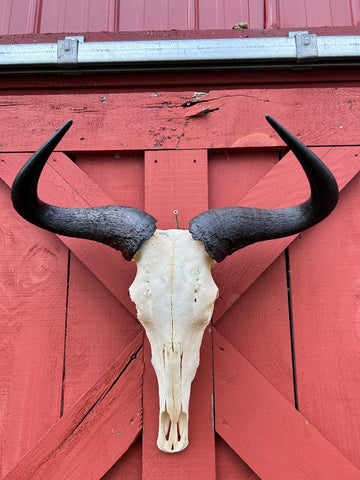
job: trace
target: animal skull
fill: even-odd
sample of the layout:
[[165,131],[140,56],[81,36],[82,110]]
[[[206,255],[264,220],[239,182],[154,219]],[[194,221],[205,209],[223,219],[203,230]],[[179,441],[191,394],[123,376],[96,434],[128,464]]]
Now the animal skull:
[[37,184],[43,168],[49,156],[71,125],[71,120],[62,127],[31,157],[18,174],[12,186],[12,203],[19,214],[32,223],[53,232],[63,235],[99,241],[121,251],[126,260],[134,259],[137,264],[136,278],[130,288],[130,295],[136,305],[138,317],[145,329],[151,345],[152,361],[158,380],[160,405],[158,446],[161,450],[172,453],[183,450],[188,445],[188,420],[190,388],[199,363],[199,352],[204,330],[210,321],[218,291],[210,272],[214,263],[220,262],[227,256],[252,243],[296,234],[323,220],[334,208],[338,199],[338,186],[332,174],[316,155],[271,117],[265,117],[298,158],[308,178],[311,189],[311,197],[299,205],[287,208],[271,210],[237,206],[207,210],[190,221],[189,230],[156,230],[156,221],[152,216],[138,209],[122,206],[110,206],[86,208],[63,208],[44,203],[37,197]]
[[156,230],[152,237],[144,243],[133,259],[137,264],[137,276],[130,288],[130,297],[136,303],[138,319],[144,327],[151,346],[152,356],[152,363],[158,379],[160,407],[157,447],[166,452],[182,451],[188,445],[188,419],[190,390],[199,362],[199,352],[204,330],[210,321],[218,291],[210,272],[214,262],[207,253],[202,242],[193,240],[189,230]]

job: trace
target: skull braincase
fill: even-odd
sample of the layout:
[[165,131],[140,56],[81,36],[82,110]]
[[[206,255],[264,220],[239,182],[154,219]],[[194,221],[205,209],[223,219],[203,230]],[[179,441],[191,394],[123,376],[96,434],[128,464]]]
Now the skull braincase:
[[218,293],[218,289],[210,273],[215,262],[207,254],[202,242],[194,240],[188,230],[156,230],[153,236],[144,243],[133,259],[137,262],[137,275],[130,289],[130,297],[136,304],[138,318],[143,325],[151,345],[152,361],[158,380],[160,409],[158,447],[165,452],[174,452],[183,450],[188,445],[188,410],[191,384],[199,364],[199,352],[204,331],[210,320]]

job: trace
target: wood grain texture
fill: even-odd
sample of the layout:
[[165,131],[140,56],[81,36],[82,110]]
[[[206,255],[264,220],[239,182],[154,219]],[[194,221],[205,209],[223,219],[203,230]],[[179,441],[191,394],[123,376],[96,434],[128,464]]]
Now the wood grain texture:
[[143,370],[142,348],[143,336],[141,332],[119,356],[110,368],[91,388],[54,426],[28,453],[3,480],[40,480],[44,479],[63,480],[67,479],[72,480],[81,479],[99,480],[127,450],[137,437],[141,429],[142,387],[138,380]]
[[65,359],[63,411],[65,411],[85,393],[97,379],[109,366],[119,354],[142,330],[141,325],[88,269],[73,254],[70,260],[67,329]]
[[[224,90],[209,92],[200,97],[193,90],[182,92],[90,93],[86,95],[71,94],[65,95],[33,95],[3,96],[0,111],[2,119],[2,152],[34,151],[58,128],[69,119],[74,119],[74,125],[62,142],[64,151],[179,149],[202,149],[206,140],[206,148],[258,148],[283,146],[282,142],[263,118],[269,113],[307,145],[357,145],[352,126],[357,124],[360,111],[359,102],[354,101],[359,95],[359,87],[330,87],[319,90],[315,88],[291,88]],[[28,118],[32,119],[33,128],[29,131]],[[18,135],[26,131],[29,135]]]
[[222,438],[217,433],[216,438],[216,480],[259,480],[259,478],[250,468]]
[[195,216],[208,208],[208,181],[207,150],[186,150],[182,151],[149,151],[145,153],[145,211],[157,218],[159,229],[177,229],[174,210],[178,211],[179,228],[187,230],[189,221]]
[[0,387],[0,477],[6,474],[35,442],[45,433],[60,416],[61,404],[66,312],[68,251],[58,239],[47,232],[42,232],[19,217],[11,206],[10,193],[7,187],[1,182],[0,193],[1,225],[0,230]]
[[216,430],[223,438],[252,469],[263,480],[287,480],[292,477],[301,480],[336,480],[343,478],[356,480],[360,479],[360,471],[315,429],[309,421],[303,416],[238,352],[215,330],[214,335],[214,368],[216,419]]
[[[142,330],[141,324],[76,256],[71,254],[70,260],[68,309],[64,388],[64,412],[86,392],[117,356]],[[144,167],[142,154],[132,154],[96,152],[96,154],[76,154],[76,165],[84,172],[111,197],[113,202],[119,205],[128,204],[138,208],[143,208],[144,194]],[[131,480],[141,478],[141,437],[127,451],[116,463],[102,479],[106,480],[124,478]],[[137,382],[143,383],[140,377]]]
[[217,331],[225,337],[265,378],[269,380],[288,401],[294,404],[293,370],[292,363],[291,340],[289,317],[285,255],[281,254],[259,277],[240,298],[223,316],[216,324]]
[[[291,402],[294,403],[294,395],[289,323],[285,262],[284,256],[282,253],[222,316],[215,328],[260,372]],[[209,156],[209,197],[212,207],[238,204],[240,198],[278,163],[278,152],[246,152],[229,150],[224,152],[216,152]],[[228,445],[221,437],[216,437],[216,471],[218,480],[254,480],[259,478],[250,468]],[[236,261],[236,255],[230,259]],[[232,282],[231,277],[228,282]]]
[[142,463],[141,459],[142,447],[142,439],[140,435],[139,437],[129,448],[126,452],[117,463],[113,466],[101,480],[120,480],[124,479],[129,480],[141,480],[142,476]]
[[[77,257],[71,254],[70,261],[66,357],[65,362],[64,411],[81,396],[104,371],[133,338],[141,331],[142,327],[137,320],[86,267]],[[140,181],[143,177],[143,155],[131,156],[117,154],[97,153],[98,154],[76,155],[76,163],[99,187],[111,197],[113,202],[120,205],[127,202],[136,207],[143,207],[143,186]],[[109,276],[120,274],[115,271],[117,265],[113,265]],[[124,285],[125,293],[129,286]]]
[[237,205],[243,196],[259,182],[279,161],[279,152],[275,151],[248,151],[232,149],[221,151],[209,151],[208,155],[209,191],[209,208],[223,207]]
[[[242,294],[296,237],[292,236],[280,239],[257,243],[240,250],[233,255],[214,267],[213,274],[216,283],[224,286],[221,290],[221,297],[218,301],[214,313],[214,321],[216,321],[239,299]],[[291,206],[303,201],[309,196],[309,187],[301,168],[292,153],[288,153],[285,157],[262,178],[252,189],[239,199],[239,205],[273,208]],[[356,175],[360,168],[359,156],[360,152],[359,147],[347,147],[335,148],[324,147],[312,149],[333,172],[341,189]],[[231,283],[227,280],[231,278]]]
[[360,237],[360,209],[358,200],[360,191],[360,179],[358,175],[343,191],[339,204],[333,215],[315,228],[310,235],[304,235],[291,245],[290,253],[291,279],[298,397],[300,410],[322,433],[335,446],[360,470],[360,372],[359,367],[360,357],[359,302],[360,280],[359,247]]
[[[191,392],[189,416],[189,445],[184,451],[174,454],[162,453],[156,446],[159,416],[159,407],[157,381],[151,363],[150,347],[146,341],[144,384],[144,421],[142,453],[143,457],[143,479],[181,478],[215,480],[215,444],[213,422],[212,383],[212,353],[211,332],[207,329],[204,336],[200,357],[200,365],[193,383]],[[176,227],[173,209],[179,210],[179,220],[181,228],[185,228],[189,220],[197,213],[207,208],[207,190],[208,186],[207,161],[207,151],[158,152],[145,152],[145,208],[157,218],[162,228]]]
[[[39,184],[39,196],[45,201],[61,206],[71,206],[84,207],[114,204],[111,198],[107,195],[83,172],[65,155],[60,152],[51,157],[45,168]],[[128,289],[135,275],[136,267],[134,263],[125,261],[122,257],[121,253],[105,245],[87,240],[64,237],[59,237],[63,242],[100,280],[121,303],[135,316],[136,310],[128,295]],[[0,177],[10,186],[18,171],[25,162],[24,155],[17,154],[13,155],[2,155],[0,165]]]

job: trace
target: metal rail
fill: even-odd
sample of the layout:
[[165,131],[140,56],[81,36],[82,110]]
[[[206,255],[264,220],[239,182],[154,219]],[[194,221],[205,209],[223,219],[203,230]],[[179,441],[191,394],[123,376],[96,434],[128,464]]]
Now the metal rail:
[[131,41],[97,42],[85,42],[82,36],[66,37],[56,43],[0,45],[0,74],[19,73],[60,73],[75,69],[79,73],[91,73],[145,71],[180,71],[255,69],[355,67],[360,65],[360,36],[319,36],[304,31],[299,32],[290,32],[288,37],[244,38]]

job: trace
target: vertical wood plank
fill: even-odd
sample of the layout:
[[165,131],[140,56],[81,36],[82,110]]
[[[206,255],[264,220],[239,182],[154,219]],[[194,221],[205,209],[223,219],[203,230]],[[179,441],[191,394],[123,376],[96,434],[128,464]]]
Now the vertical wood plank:
[[[64,410],[70,407],[92,384],[105,370],[117,356],[142,329],[141,325],[137,320],[75,256],[71,253],[70,262],[67,337],[65,369]],[[77,156],[76,163],[111,199],[114,204],[134,206],[139,208],[143,208],[143,155],[125,155],[105,153],[87,154],[82,153]],[[119,265],[113,264],[107,266],[103,265],[103,269],[107,269],[109,278],[121,275],[122,271]],[[124,296],[132,280],[130,278],[127,283],[123,280]]]
[[[218,331],[226,338],[267,378],[272,382],[289,401],[293,401],[293,382],[287,292],[285,259],[282,253],[240,297],[229,310],[224,312],[217,324]],[[229,206],[238,204],[246,205],[246,199],[243,203],[240,199],[248,193],[279,161],[277,152],[234,152],[230,151],[212,154],[209,159],[209,184],[211,207]],[[233,270],[247,274],[243,264],[239,261],[237,253],[228,258]],[[227,282],[224,277],[220,284],[225,288],[220,288],[220,297],[223,296],[226,285],[238,288],[233,276],[229,274]],[[223,268],[223,264],[215,266],[218,273]],[[215,315],[218,315],[219,302],[215,308]],[[262,201],[267,202],[267,197]]]
[[137,379],[142,376],[143,364],[143,336],[141,332],[117,358],[111,366],[73,407],[68,410],[65,414],[22,459],[3,480],[81,480],[85,478],[89,480],[99,480],[127,450],[139,434],[141,427],[141,400],[142,388]]
[[[93,383],[108,367],[142,329],[141,324],[75,256],[71,254],[69,288],[66,355],[64,387],[64,412],[68,409]],[[111,198],[114,204],[143,208],[144,196],[144,169],[143,154],[105,153],[85,153],[76,155],[76,164],[84,172]],[[141,443],[137,442],[113,467],[103,478],[113,480],[121,478],[124,474],[128,479],[137,479],[141,477]],[[117,265],[113,265],[113,275],[122,273]],[[123,286],[125,294],[131,282]],[[142,380],[140,377],[138,381],[140,386]]]
[[289,319],[285,257],[281,255],[251,286],[217,323],[216,328],[241,354],[270,381],[289,402],[294,402],[294,394],[292,362],[290,324]]
[[[240,298],[223,316],[216,324],[216,329],[286,398],[294,406],[294,393],[290,329],[287,294],[285,259],[283,254],[258,278]],[[240,457],[235,455],[228,445],[218,440],[216,449],[217,479],[252,480],[258,479],[257,475],[250,469]]]
[[11,204],[9,189],[1,182],[0,192],[1,227],[0,232],[0,290],[1,296],[0,313],[0,423],[1,477],[8,472],[25,453],[60,417],[62,384],[66,311],[67,276],[68,251],[56,237],[29,224],[17,215]]
[[63,406],[65,412],[79,398],[108,367],[120,353],[142,329],[140,324],[103,285],[75,256],[71,254],[69,282],[68,317],[67,326]]
[[[174,454],[167,454],[158,450],[156,444],[158,428],[159,412],[157,381],[151,363],[150,345],[145,346],[144,400],[143,455],[143,480],[178,478],[215,480],[215,446],[213,422],[212,387],[212,356],[211,333],[208,327],[205,333],[201,350],[200,366],[192,386],[189,416],[189,446],[184,451]],[[145,158],[145,209],[157,218],[159,229],[176,228],[173,212],[176,208],[179,212],[179,221],[181,229],[187,229],[189,220],[208,207],[208,197],[207,153],[205,150],[193,151],[182,151],[147,152]]]
[[356,480],[360,479],[360,471],[329,442],[325,439],[313,425],[303,416],[238,352],[214,328],[214,369],[216,413],[216,430],[222,437],[244,460],[262,480],[287,480],[292,477],[301,480],[337,480],[341,478]]
[[360,468],[360,326],[360,270],[359,255],[360,233],[360,206],[358,201],[360,192],[360,178],[358,175],[341,193],[338,206],[330,217],[307,233],[302,235],[290,248],[291,290],[293,313],[298,397],[300,410],[323,434],[332,443],[355,465]]
[[208,208],[208,179],[207,156],[206,150],[182,150],[176,151],[148,151],[145,155],[145,211],[157,218],[157,228],[162,229],[172,229],[177,228],[173,211],[178,210],[179,227],[184,230],[188,229],[188,223],[192,218]]
[[[292,403],[294,399],[294,393],[286,278],[285,260],[283,253],[247,290],[222,316],[216,324],[216,329]],[[209,159],[209,197],[211,207],[229,206],[239,204],[239,200],[278,162],[278,152],[239,152],[227,151],[212,154]],[[258,478],[245,463],[222,439],[218,437],[216,447],[217,479],[244,480]],[[241,262],[237,262],[237,254],[229,259],[234,268],[243,269]],[[222,294],[222,286],[227,284],[220,282],[220,298]],[[233,281],[231,276],[227,281],[230,285]]]
[[279,155],[277,151],[267,152],[260,151],[256,152],[245,152],[232,149],[219,152],[209,152],[209,208],[226,207],[236,205],[243,205],[241,198],[261,180],[279,161]]

